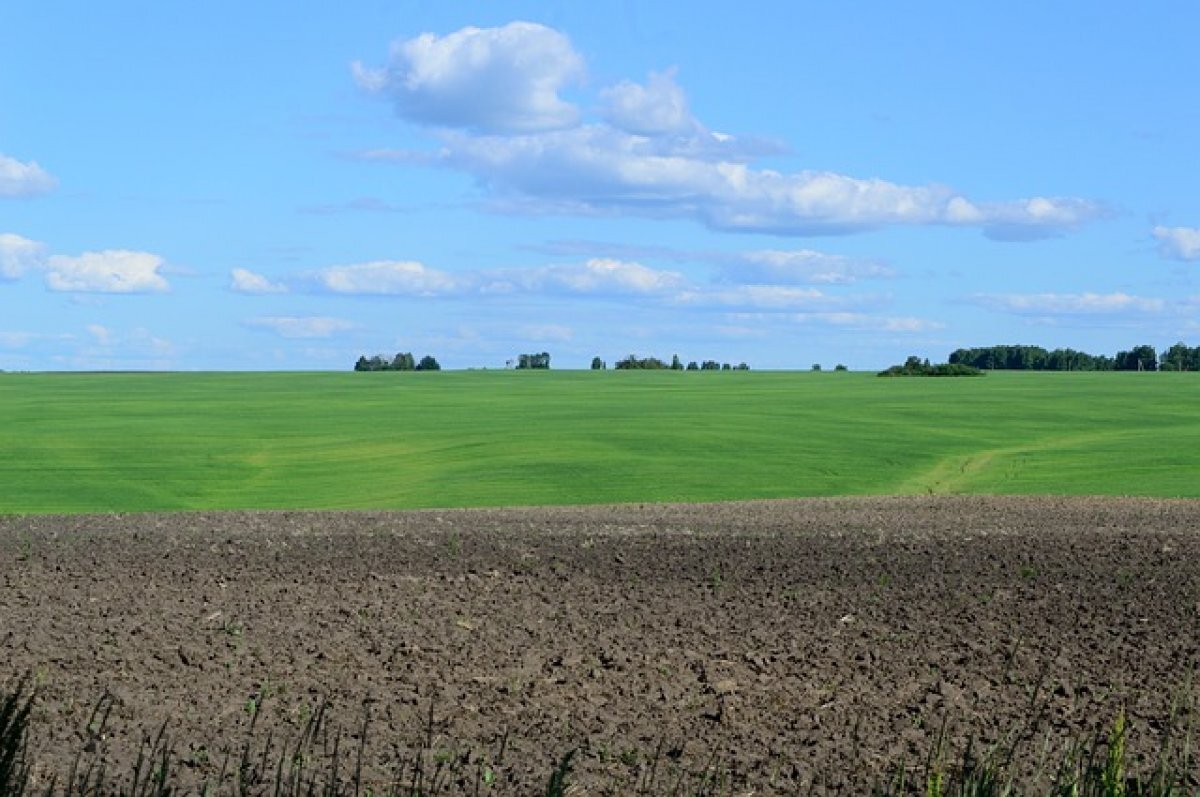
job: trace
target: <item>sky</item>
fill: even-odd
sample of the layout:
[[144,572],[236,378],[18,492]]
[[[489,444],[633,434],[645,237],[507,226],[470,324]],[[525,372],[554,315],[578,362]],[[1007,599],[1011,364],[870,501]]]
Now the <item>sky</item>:
[[404,2],[393,0],[314,2],[3,0],[0,20],[0,370],[347,370],[360,355],[432,354],[447,368],[500,368],[521,353],[548,351],[554,368],[587,368],[595,355],[611,363],[629,354],[748,363],[754,369],[883,368],[914,353],[941,362],[955,347],[1021,343],[1109,354],[1138,345],[1200,344],[1200,47],[1200,4],[1192,2],[703,2]]

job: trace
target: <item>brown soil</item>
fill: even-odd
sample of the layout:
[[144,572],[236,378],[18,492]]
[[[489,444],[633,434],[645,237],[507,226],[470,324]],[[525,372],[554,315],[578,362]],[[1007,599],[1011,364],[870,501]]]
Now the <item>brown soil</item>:
[[[129,770],[143,737],[166,723],[181,786],[217,778],[222,762],[252,738],[294,739],[323,699],[332,723],[346,731],[342,749],[357,749],[363,717],[369,717],[361,776],[378,792],[417,760],[455,772],[448,792],[540,793],[559,758],[574,749],[574,794],[627,793],[651,779],[664,792],[685,773],[722,772],[733,792],[863,791],[905,765],[919,774],[944,727],[952,758],[969,737],[980,751],[1021,733],[1033,751],[1104,737],[1123,707],[1130,719],[1132,764],[1152,768],[1168,727],[1190,721],[1187,686],[1200,658],[1200,502],[1148,500],[942,498],[817,500],[686,506],[633,506],[398,513],[239,513],[2,518],[0,527],[0,688],[29,672],[40,689],[31,732],[39,782],[66,770],[82,749],[117,773]],[[114,707],[101,733],[88,725],[94,705],[108,693]]]

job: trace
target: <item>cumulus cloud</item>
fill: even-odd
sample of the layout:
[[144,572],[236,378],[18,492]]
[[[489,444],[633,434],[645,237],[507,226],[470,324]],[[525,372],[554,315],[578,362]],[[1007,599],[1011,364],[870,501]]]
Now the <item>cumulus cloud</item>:
[[399,115],[417,123],[474,129],[481,131],[534,131],[568,127],[579,119],[579,109],[559,96],[561,89],[583,78],[584,62],[565,35],[543,25],[527,22],[513,22],[502,27],[483,29],[470,26],[442,37],[429,33],[392,44],[386,66],[372,69],[356,61],[352,68],[359,87],[392,100]]
[[702,128],[691,114],[684,92],[675,81],[675,69],[660,73],[651,73],[647,83],[643,85],[626,80],[602,91],[601,96],[605,104],[604,112],[607,123],[629,133],[648,136],[689,134],[699,132]]
[[57,187],[58,181],[35,161],[21,162],[0,152],[0,197],[27,197],[48,192]]
[[1043,316],[1052,315],[1144,314],[1160,313],[1168,306],[1163,299],[1142,297],[1119,292],[1101,294],[1089,293],[979,294],[972,297],[974,302],[988,309],[1019,315]]
[[498,208],[521,212],[613,213],[693,219],[714,229],[798,236],[852,232],[892,225],[974,226],[996,240],[1027,240],[1059,235],[1110,213],[1103,204],[1079,198],[1036,196],[1000,201],[977,201],[941,185],[913,186],[816,170],[785,172],[753,166],[755,158],[781,151],[779,146],[711,131],[693,115],[673,69],[651,74],[644,85],[626,80],[600,90],[599,120],[585,121],[577,107],[561,99],[559,91],[584,73],[583,59],[560,32],[532,23],[515,23],[496,29],[467,28],[443,37],[428,34],[394,44],[388,65],[377,70],[355,65],[356,78],[364,90],[391,98],[402,118],[439,125],[440,150],[433,154],[377,149],[362,157],[437,163],[475,176]]
[[237,292],[251,294],[274,294],[285,293],[289,290],[285,285],[271,281],[266,277],[246,269],[236,268],[231,271],[231,289]]
[[19,278],[27,271],[43,262],[45,254],[45,246],[38,242],[10,233],[2,233],[0,237],[0,280],[14,280]]
[[301,317],[269,316],[251,319],[245,322],[248,326],[271,330],[284,338],[301,339],[328,338],[340,332],[355,328],[355,324],[345,319],[317,316]]
[[1153,228],[1152,233],[1153,237],[1159,241],[1159,251],[1163,257],[1187,261],[1200,260],[1200,228],[1188,227],[1167,227],[1159,225]]
[[721,274],[722,281],[742,283],[805,284],[850,284],[866,279],[882,279],[894,277],[896,272],[887,264],[871,260],[857,259],[810,250],[762,250],[743,253],[735,261],[724,265]]
[[106,250],[99,252],[88,252],[77,257],[53,256],[46,261],[46,286],[55,291],[128,294],[166,292],[170,286],[160,272],[164,265],[164,259],[151,253],[123,250]]
[[322,288],[336,293],[351,294],[399,295],[429,297],[450,295],[460,293],[468,286],[468,280],[461,276],[431,268],[417,261],[375,261],[366,263],[328,267],[315,273],[315,279]]

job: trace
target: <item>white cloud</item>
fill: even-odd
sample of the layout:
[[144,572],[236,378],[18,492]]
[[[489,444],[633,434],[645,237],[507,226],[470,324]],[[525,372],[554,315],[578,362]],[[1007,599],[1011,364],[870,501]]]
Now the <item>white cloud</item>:
[[416,261],[380,261],[331,267],[314,272],[315,282],[324,290],[350,295],[388,295],[418,297],[450,297],[523,293],[608,295],[649,295],[666,293],[687,286],[683,276],[675,272],[652,269],[638,263],[606,258],[593,258],[584,263],[521,268],[497,269],[455,273],[434,269]]
[[46,263],[46,283],[50,290],[98,293],[145,293],[164,292],[169,289],[168,281],[159,273],[165,263],[162,258],[151,253],[122,250],[106,250],[99,252],[88,252],[77,257],[51,256]]
[[743,283],[804,284],[848,284],[867,279],[883,279],[895,276],[895,271],[887,265],[876,261],[856,259],[809,250],[761,250],[742,253],[734,263],[728,264],[722,269],[722,276],[725,281]]
[[943,186],[906,186],[879,179],[860,179],[830,172],[804,171],[788,174],[737,162],[694,138],[687,142],[634,135],[606,125],[587,125],[571,129],[515,136],[477,135],[453,132],[443,133],[442,163],[475,175],[504,207],[521,211],[586,213],[609,212],[693,218],[716,230],[798,235],[846,233],[892,225],[976,226],[993,238],[1013,240],[1054,236],[1108,213],[1102,205],[1082,199],[1038,197],[999,203],[975,203]]
[[863,331],[873,331],[897,333],[922,333],[942,329],[945,325],[940,322],[914,317],[902,317],[876,316],[863,313],[847,312],[838,313],[818,313],[794,316],[796,320],[806,321],[813,320],[833,326]]
[[517,334],[522,338],[530,341],[564,343],[571,341],[573,337],[573,331],[569,326],[554,324],[528,324],[517,327]]
[[1039,316],[1050,315],[1142,314],[1159,313],[1168,307],[1163,299],[1142,297],[1118,292],[1102,294],[1089,293],[991,294],[978,294],[972,297],[974,302],[988,309],[1014,314]]
[[[827,294],[817,289],[775,285],[744,285],[727,288],[690,288],[679,293],[673,300],[676,304],[703,307],[726,307],[768,310],[806,310],[810,311],[827,310],[844,306],[848,300]],[[865,300],[860,297],[857,301]]]
[[485,272],[487,292],[505,292],[518,289],[529,292],[566,293],[600,295],[644,295],[661,294],[686,287],[686,280],[678,272],[658,270],[637,263],[608,258],[592,258],[581,264],[557,265],[543,267]]
[[627,132],[646,136],[690,134],[700,131],[701,127],[691,114],[684,92],[674,80],[675,73],[673,69],[663,73],[651,73],[646,86],[626,80],[602,91],[601,96],[605,103],[605,118],[610,124]]
[[113,331],[108,328],[98,324],[91,324],[86,327],[87,332],[91,335],[97,344],[104,346],[113,345],[115,338]]
[[412,39],[392,43],[387,66],[373,70],[357,62],[352,66],[357,83],[365,90],[391,98],[400,116],[416,122],[491,131],[531,131],[561,128],[574,124],[580,116],[576,107],[559,96],[560,89],[583,78],[583,60],[563,33],[536,23],[513,22],[502,27],[485,29],[467,27],[443,37],[428,32]]
[[366,263],[330,267],[316,272],[315,277],[319,285],[332,292],[346,294],[400,295],[429,297],[450,295],[460,293],[469,286],[466,280],[460,276],[428,267],[418,261],[375,261]]
[[57,187],[58,181],[34,161],[24,163],[0,153],[0,197],[24,197],[48,192]]
[[754,312],[732,312],[725,317],[734,325],[724,328],[728,330],[738,330],[741,335],[759,334],[770,335],[774,329],[778,329],[781,322],[806,326],[815,325],[859,332],[877,332],[903,334],[919,334],[943,329],[946,325],[934,320],[915,317],[878,315],[854,311],[836,310],[824,311],[784,313]]
[[45,255],[45,246],[38,242],[10,233],[2,233],[0,237],[0,280],[13,280],[19,278],[28,270],[42,263]]
[[1152,230],[1152,236],[1160,242],[1159,251],[1163,257],[1187,261],[1200,260],[1200,228],[1188,227],[1167,227],[1159,225]]
[[272,294],[285,293],[289,290],[283,284],[272,282],[266,277],[246,269],[236,268],[231,271],[231,289],[238,292],[250,294]]
[[175,346],[167,339],[154,334],[142,326],[128,331],[119,331],[103,325],[93,323],[86,326],[86,331],[92,340],[90,344],[82,346],[79,351],[77,364],[91,362],[100,367],[121,367],[113,363],[138,363],[150,360],[153,367],[166,367],[165,358],[171,358],[176,352]]
[[273,316],[255,318],[245,322],[248,326],[271,330],[283,337],[296,339],[329,338],[339,332],[353,329],[356,325],[348,320],[330,317],[289,317]]
[[997,240],[1026,240],[1055,236],[1109,214],[1102,204],[1079,198],[1037,196],[998,202],[975,201],[940,185],[913,186],[816,170],[785,172],[751,166],[753,159],[780,148],[711,131],[693,116],[673,71],[651,74],[644,85],[625,80],[600,91],[600,121],[585,123],[577,108],[560,99],[559,90],[583,74],[583,59],[557,30],[527,23],[514,23],[498,29],[467,28],[440,38],[429,33],[393,46],[390,65],[377,71],[356,65],[357,80],[367,90],[393,98],[402,117],[445,126],[437,134],[442,146],[436,154],[376,150],[364,157],[434,162],[474,175],[499,209],[523,212],[605,213],[693,219],[714,229],[800,236],[850,232],[892,225],[934,225],[975,227]]
[[0,347],[11,349],[23,348],[40,336],[33,333],[18,331],[0,331]]

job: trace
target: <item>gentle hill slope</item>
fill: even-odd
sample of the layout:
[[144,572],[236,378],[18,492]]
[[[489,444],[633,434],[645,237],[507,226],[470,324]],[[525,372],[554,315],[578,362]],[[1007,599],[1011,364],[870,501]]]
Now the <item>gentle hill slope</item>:
[[257,508],[389,508],[724,500],[771,497],[910,493],[1083,494],[1200,496],[1200,375],[1192,373],[995,373],[969,380],[887,380],[860,373],[446,372],[441,373],[5,374],[0,379],[0,513]]

